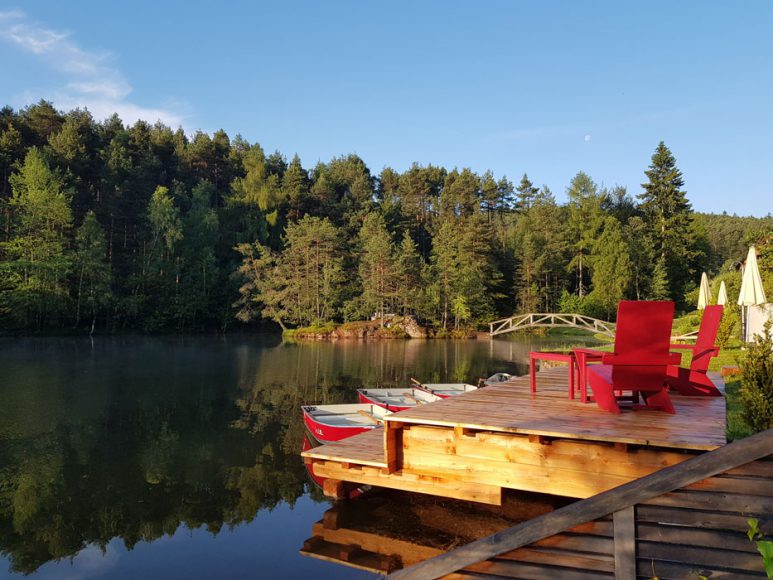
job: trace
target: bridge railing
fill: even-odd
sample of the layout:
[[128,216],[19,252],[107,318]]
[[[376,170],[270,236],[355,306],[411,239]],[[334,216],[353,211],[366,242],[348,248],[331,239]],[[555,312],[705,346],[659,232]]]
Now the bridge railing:
[[490,323],[490,335],[494,336],[527,328],[542,327],[572,327],[607,336],[614,337],[616,324],[580,314],[570,313],[526,313],[495,321]]

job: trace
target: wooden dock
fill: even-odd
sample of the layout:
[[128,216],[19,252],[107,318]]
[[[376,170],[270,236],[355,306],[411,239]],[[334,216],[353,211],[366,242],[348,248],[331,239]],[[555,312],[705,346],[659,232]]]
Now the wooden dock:
[[576,502],[393,573],[388,577],[401,580],[494,578],[556,578],[581,580],[651,578],[672,579],[695,578],[718,578],[750,579],[767,577],[760,547],[747,536],[750,518],[757,519],[761,534],[770,539],[773,529],[773,429],[746,438],[588,499]]
[[566,368],[550,368],[537,373],[537,394],[530,394],[527,376],[388,416],[383,428],[304,452],[305,461],[312,464],[316,475],[327,478],[324,493],[335,497],[343,495],[348,485],[365,484],[497,505],[501,504],[503,489],[540,492],[583,499],[631,481],[725,444],[725,398],[672,396],[676,415],[655,411],[625,411],[618,416],[604,411],[594,405],[568,399]]

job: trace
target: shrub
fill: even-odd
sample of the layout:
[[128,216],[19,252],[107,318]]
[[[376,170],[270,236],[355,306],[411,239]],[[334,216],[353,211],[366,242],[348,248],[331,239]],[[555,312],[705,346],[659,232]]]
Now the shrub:
[[563,313],[569,313],[580,314],[604,320],[615,320],[617,306],[615,306],[609,311],[599,295],[592,292],[582,297],[568,292],[564,289],[559,302],[559,310]]
[[723,314],[717,334],[716,342],[719,347],[726,347],[731,338],[740,335],[740,317],[738,313],[738,309],[726,305],[723,310]]
[[754,341],[748,348],[740,360],[741,372],[741,400],[744,408],[743,413],[745,419],[755,432],[762,431],[773,426],[773,338],[771,334],[771,327],[773,323],[770,321],[765,324],[762,335],[755,335]]

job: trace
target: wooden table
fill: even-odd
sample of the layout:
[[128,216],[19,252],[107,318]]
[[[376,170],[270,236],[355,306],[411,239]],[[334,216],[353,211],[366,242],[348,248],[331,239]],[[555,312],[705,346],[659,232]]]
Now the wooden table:
[[[568,377],[569,381],[568,392],[568,398],[573,400],[575,389],[575,366],[577,363],[575,355],[572,351],[533,351],[529,353],[530,375],[530,389],[531,393],[536,393],[536,360],[544,360],[564,362],[568,363]],[[586,402],[585,389],[582,389],[583,398],[583,402]]]

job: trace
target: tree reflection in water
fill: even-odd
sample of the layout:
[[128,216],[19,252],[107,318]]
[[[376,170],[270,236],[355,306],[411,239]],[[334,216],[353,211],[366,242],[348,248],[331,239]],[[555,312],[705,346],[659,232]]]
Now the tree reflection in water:
[[522,372],[530,344],[501,341],[403,341],[282,344],[278,338],[218,338],[34,339],[0,343],[0,402],[0,552],[10,560],[12,572],[31,573],[47,561],[72,556],[89,544],[104,548],[113,538],[121,538],[127,547],[174,533],[179,527],[204,528],[217,535],[222,527],[252,521],[260,511],[285,502],[292,506],[304,492],[321,499],[318,491],[308,490],[306,471],[298,456],[304,429],[298,407],[302,403],[354,402],[356,387],[406,384],[412,375],[429,382],[473,380],[496,371]]

